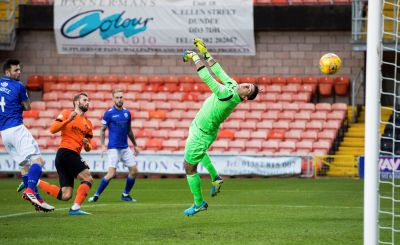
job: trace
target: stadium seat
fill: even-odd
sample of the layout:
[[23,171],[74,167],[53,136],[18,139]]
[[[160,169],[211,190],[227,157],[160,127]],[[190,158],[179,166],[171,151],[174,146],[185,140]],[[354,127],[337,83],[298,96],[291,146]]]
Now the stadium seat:
[[205,85],[197,84],[193,84],[192,86],[192,90],[195,92],[203,93],[209,91],[210,91],[208,87]]
[[327,129],[333,129],[337,131],[341,128],[341,120],[327,120],[324,124],[324,128]]
[[246,140],[250,139],[250,135],[252,131],[253,130],[243,129],[241,130],[239,130],[234,132],[235,136],[234,138],[240,139],[244,139]]
[[36,75],[32,75],[28,77],[28,80],[26,86],[28,90],[33,91],[41,91],[43,88],[43,80],[42,76]]
[[175,130],[176,128],[175,121],[171,120],[164,120],[166,121],[162,121],[159,123],[159,127],[162,129],[171,129]]
[[250,103],[250,108],[253,112],[253,110],[259,112],[257,113],[262,113],[264,111],[268,109],[266,108],[268,108],[266,103]]
[[269,130],[263,130],[259,131],[250,131],[250,137],[253,141],[253,139],[257,139],[266,140],[267,138],[267,137]]
[[229,141],[228,144],[228,150],[231,151],[242,152],[245,148],[245,142],[242,140],[232,140],[234,141]]
[[278,94],[282,93],[282,85],[280,84],[276,84],[272,83],[272,84],[267,86],[266,89],[267,92],[270,93],[278,93]]
[[334,86],[335,94],[337,95],[344,96],[348,94],[349,87],[350,81],[351,80],[347,77],[341,76],[340,77],[336,77],[334,80]]
[[292,98],[296,96],[296,94],[294,94],[285,92],[283,93],[278,97],[277,98],[278,101],[283,102],[289,102],[289,103],[294,101],[294,98]]
[[111,108],[111,103],[103,101],[98,101],[94,103],[94,102],[91,103],[91,107],[96,110],[102,110],[104,111]]
[[318,139],[327,140],[331,141],[332,143],[335,139],[337,134],[337,130],[327,129],[322,130],[324,131],[318,132]]
[[144,121],[149,120],[150,116],[149,118],[149,111],[135,111],[132,116],[132,118],[137,119],[146,120]]
[[222,125],[222,128],[227,129],[239,130],[240,128],[239,122],[241,121],[237,120],[227,119],[229,120],[225,121]]
[[139,101],[139,105],[138,109],[139,108],[142,110],[152,111],[156,109],[156,106],[154,102],[143,101]]
[[233,112],[229,117],[231,119],[240,120],[244,121],[246,118],[247,111],[239,110],[237,110]]
[[182,120],[175,123],[176,128],[179,129],[188,130],[193,120],[192,119],[186,120],[188,119],[182,119]]
[[267,85],[271,84],[271,78],[267,76],[259,76],[257,79],[257,81],[258,83],[263,85]]
[[110,93],[111,96],[112,89],[112,85],[110,84],[104,84],[94,83],[95,85],[95,89],[98,91],[102,91]]
[[321,141],[313,142],[313,149],[316,150],[320,150],[324,151],[329,152],[329,151],[331,147],[331,142],[330,142],[326,140],[319,140]]
[[262,151],[273,152],[275,152],[278,148],[279,146],[279,142],[281,141],[273,140],[269,140],[267,141],[263,141],[262,144]]
[[314,121],[318,121],[325,122],[327,119],[327,114],[329,114],[325,111],[315,111],[310,114],[310,119]]
[[34,110],[32,109],[28,111],[23,111],[23,118],[39,118],[39,112],[38,110]]
[[287,140],[279,142],[278,147],[278,151],[281,152],[292,152],[296,150],[296,142],[294,142],[296,141]]
[[283,105],[283,109],[284,107],[285,111],[297,112],[301,107],[302,104],[294,102],[295,103],[284,103]]
[[299,152],[303,152],[307,153],[312,151],[313,149],[313,141],[309,140],[304,140],[296,142],[296,151]]
[[234,132],[232,130],[226,129],[222,129],[224,130],[220,130],[218,133],[218,137],[216,138],[223,138],[233,140],[235,136]]
[[187,111],[182,113],[181,116],[182,119],[193,120],[198,112],[197,110],[189,110]]
[[330,112],[332,109],[331,104],[327,103],[317,103],[315,106],[315,110],[317,111],[321,111]]
[[299,108],[300,106],[300,110],[304,111],[308,111],[311,112],[315,111],[315,104],[311,103],[300,103]]
[[135,138],[152,138],[153,136],[153,131],[149,130],[139,130],[134,134],[135,136]]
[[178,79],[179,82],[182,83],[191,83],[191,84],[195,82],[195,80],[193,76],[179,76]]
[[[145,84],[149,82],[148,77],[149,76],[133,76],[132,78],[134,83],[140,83]],[[158,83],[157,85],[159,85]]]
[[306,92],[312,94],[314,93],[316,89],[316,85],[314,84],[301,84],[299,90],[299,92]]
[[34,101],[32,102],[31,103],[31,109],[38,110],[38,111],[41,110],[46,110],[46,103],[43,101]]
[[282,120],[293,121],[295,117],[296,112],[295,111],[291,111],[285,110],[281,112],[278,115],[278,120]]
[[275,121],[271,120],[262,120],[261,122],[257,122],[256,124],[256,128],[259,130],[272,129],[273,123]]
[[278,76],[274,77],[271,77],[271,84],[275,85],[273,84],[285,85],[287,83],[286,78]]
[[343,103],[335,103],[331,105],[332,112],[333,111],[347,111],[347,104]]
[[161,84],[165,82],[166,78],[167,77],[159,76],[149,76],[148,78],[148,82],[151,83],[156,83]]
[[58,82],[61,83],[69,84],[73,82],[72,76],[68,75],[59,75],[58,78]]
[[89,77],[88,75],[88,79],[87,77],[89,83],[98,84],[100,84],[104,82],[104,78],[103,76],[95,75],[90,75]]
[[262,117],[262,113],[261,113],[258,111],[249,111],[251,112],[246,112],[245,115],[245,120],[248,121],[252,121],[256,122],[261,121]]
[[301,137],[303,140],[306,139],[312,140],[314,141],[318,139],[318,133],[315,131],[304,131],[301,133]]
[[256,122],[248,121],[244,122],[239,122],[239,128],[242,129],[251,129],[255,130],[257,128],[256,126]]
[[295,93],[299,92],[301,89],[301,85],[299,84],[294,84],[296,83],[292,84],[290,83],[282,87],[282,92]]
[[262,144],[263,140],[255,139],[251,139],[250,141],[246,142],[245,146],[245,150],[247,151],[256,152],[260,151],[262,148]]
[[198,101],[198,97],[196,93],[192,93],[189,92],[185,93],[184,93],[181,98],[181,101],[184,102],[194,101]]
[[307,111],[302,111],[302,110],[294,114],[294,120],[297,121],[309,121],[311,118],[311,112]]
[[268,140],[272,139],[283,140],[285,139],[285,130],[283,129],[279,129],[273,128],[275,129],[271,129],[268,133]]
[[327,114],[327,120],[340,120],[342,121],[346,116],[346,112],[344,111],[333,111]]
[[168,119],[181,120],[182,118],[182,114],[185,113],[184,111],[180,110],[172,110],[168,112],[167,111]]
[[[177,138],[181,140],[182,140],[186,139],[188,135],[188,131],[186,130],[172,130],[167,131],[168,133],[168,137],[171,138]],[[160,127],[161,129],[161,126]]]
[[279,94],[277,93],[270,92],[266,92],[264,96],[262,97],[263,101],[268,102],[277,102],[278,100]]
[[320,78],[319,79],[318,87],[319,89],[319,94],[323,96],[330,96],[332,95],[333,83],[333,78],[327,77],[322,77]]
[[72,76],[72,81],[73,83],[77,83],[88,84],[88,76],[84,75],[76,75]]
[[282,111],[283,107],[283,103],[279,103],[280,102],[276,103],[262,103],[265,104],[266,108],[267,113],[268,112],[273,111]]
[[295,140],[300,140],[301,138],[301,136],[302,130],[296,129],[292,129],[290,130],[285,132],[285,137],[286,139]]
[[324,126],[324,122],[326,121],[314,120],[313,119],[307,123],[306,126],[306,130],[310,130],[321,131],[323,128]]
[[225,139],[220,139],[222,140],[216,140],[211,146],[211,150],[213,151],[217,151],[224,152],[228,149],[229,145],[228,147],[228,141]]
[[103,113],[105,112],[98,110],[90,110],[86,112],[86,116],[90,119],[92,118],[96,118],[101,119],[103,117]]
[[50,110],[40,110],[39,113],[39,118],[52,118],[52,119],[56,118],[56,117],[58,113],[56,111]]
[[162,142],[162,146],[163,150],[170,151],[175,151],[179,150],[180,140],[176,139],[166,139],[168,140],[163,140]]
[[296,119],[295,121],[291,122],[290,121],[289,128],[292,129],[305,130],[307,122],[306,120],[300,120]]
[[158,119],[165,120],[166,118],[166,112],[164,111],[157,110],[155,111],[149,111],[149,115],[150,119]]
[[154,138],[152,139],[150,139],[146,140],[144,147],[147,150],[161,150],[163,147],[163,143],[162,139]]
[[300,93],[293,94],[292,97],[292,101],[295,102],[301,102],[306,103],[310,101],[311,99],[311,94],[307,92],[298,92]]
[[302,84],[302,79],[299,77],[289,77],[285,80],[287,80],[287,84],[290,85],[294,85],[298,86],[298,85]]
[[280,113],[281,112],[275,111],[267,111],[266,113],[262,113],[261,116],[263,120],[269,120],[273,121],[277,120]]

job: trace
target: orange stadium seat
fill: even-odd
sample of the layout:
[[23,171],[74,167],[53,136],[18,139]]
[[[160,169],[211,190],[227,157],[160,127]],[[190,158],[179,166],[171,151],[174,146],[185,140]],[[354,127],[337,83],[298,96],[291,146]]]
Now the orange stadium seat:
[[315,92],[318,85],[318,79],[314,77],[304,77],[303,79],[302,77],[303,85],[307,84],[312,86],[312,91]]
[[58,82],[60,83],[64,83],[69,84],[73,82],[73,80],[72,76],[68,75],[59,75],[58,78]]
[[158,119],[165,120],[166,118],[166,112],[164,111],[157,110],[155,111],[149,111],[149,115],[150,119]]
[[161,150],[163,147],[163,143],[162,139],[154,138],[155,139],[150,139],[146,140],[144,147],[147,150]]
[[335,103],[331,105],[332,111],[347,111],[347,104],[343,103]]
[[135,136],[135,138],[149,138],[153,137],[153,131],[149,130],[139,130],[134,134]]
[[183,94],[182,95],[181,99],[183,102],[190,101],[198,101],[198,97],[196,93],[192,93],[188,92]]
[[166,78],[167,77],[159,76],[149,76],[148,78],[148,82],[151,83],[156,83],[161,84],[165,82]]
[[226,129],[222,129],[224,130],[220,130],[218,133],[218,137],[216,138],[223,138],[233,140],[235,136],[234,132],[232,130]]
[[268,136],[267,136],[269,140],[272,139],[284,140],[285,138],[285,130],[283,129],[279,129],[273,128],[275,129],[271,129],[268,133]]
[[187,138],[186,137],[188,136],[188,131],[186,130],[174,130],[172,131],[167,131],[168,133],[168,137],[171,138],[177,138],[182,140]]
[[148,83],[149,81],[148,77],[146,76],[133,76],[132,78],[134,83]]
[[39,118],[39,111],[37,110],[33,110],[33,109],[29,111],[23,111],[23,117],[26,118]]

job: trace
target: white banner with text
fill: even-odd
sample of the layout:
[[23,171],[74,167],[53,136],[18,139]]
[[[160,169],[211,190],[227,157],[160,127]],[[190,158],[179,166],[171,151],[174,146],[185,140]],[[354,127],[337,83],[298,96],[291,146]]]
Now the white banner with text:
[[73,0],[54,0],[54,29],[58,53],[67,54],[179,54],[188,49],[194,49],[193,38],[198,37],[203,39],[211,53],[233,55],[255,55],[254,25],[253,16],[253,0],[126,0],[122,1],[104,0],[77,1]]
[[[302,158],[298,156],[276,157],[231,155],[210,155],[211,158],[217,171],[222,175],[256,175],[265,176],[288,175],[296,175],[301,173]],[[183,154],[153,154],[143,153],[135,158],[139,173],[160,174],[184,174],[183,158]],[[106,157],[102,158],[99,153],[82,153],[82,157],[86,162],[90,168],[91,172],[106,172],[108,168]],[[0,153],[0,172],[18,172],[20,169],[17,163],[10,159],[9,155],[5,153]],[[45,161],[43,172],[56,172],[55,163],[54,164],[55,153],[42,153],[42,156]],[[117,167],[117,172],[129,172],[120,162]],[[207,170],[199,163],[198,170],[199,173],[206,174]]]

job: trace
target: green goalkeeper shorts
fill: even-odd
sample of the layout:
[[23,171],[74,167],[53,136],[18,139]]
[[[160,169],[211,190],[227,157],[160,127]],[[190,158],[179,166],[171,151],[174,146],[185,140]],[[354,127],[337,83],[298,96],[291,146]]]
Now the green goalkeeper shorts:
[[217,137],[218,131],[211,133],[207,133],[198,128],[194,120],[190,126],[188,138],[187,138],[185,147],[184,158],[186,162],[192,164],[196,164],[200,163],[209,147],[214,142]]

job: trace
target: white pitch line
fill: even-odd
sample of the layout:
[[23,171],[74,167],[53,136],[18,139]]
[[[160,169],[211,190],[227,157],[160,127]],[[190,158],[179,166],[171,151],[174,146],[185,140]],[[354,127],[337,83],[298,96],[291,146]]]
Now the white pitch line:
[[[313,205],[281,205],[275,204],[277,205],[269,204],[228,204],[212,204],[211,207],[273,207],[280,208],[278,207],[285,208],[325,208],[327,209],[331,208],[340,209],[364,209],[360,206],[353,206],[355,207],[347,206],[335,206]],[[132,204],[124,204],[126,205],[139,206],[154,207],[165,206],[170,207],[185,206],[191,205],[186,203],[176,204],[161,204],[139,203],[134,203]],[[21,213],[17,213],[5,215],[0,216],[0,219],[19,216],[38,213],[36,212],[23,212]],[[85,206],[84,208],[94,208],[104,206],[125,205],[120,203],[115,203],[111,204],[98,204]],[[69,208],[58,208],[54,211],[65,210],[69,210]]]

